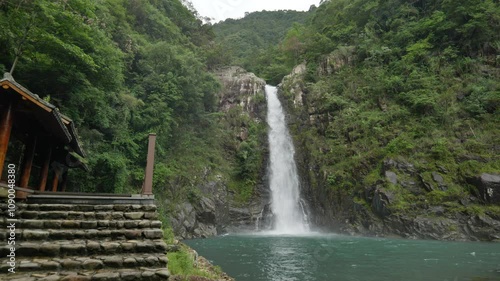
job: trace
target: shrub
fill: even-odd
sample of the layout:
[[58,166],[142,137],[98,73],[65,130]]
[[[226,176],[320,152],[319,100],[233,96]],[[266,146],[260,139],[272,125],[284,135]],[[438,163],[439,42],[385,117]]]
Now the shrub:
[[413,142],[412,141],[407,139],[406,135],[401,135],[397,137],[390,141],[386,147],[386,153],[396,155],[401,154],[406,154],[410,152],[415,146]]
[[438,159],[442,160],[447,158],[451,156],[449,145],[447,139],[443,138],[439,138],[441,139],[437,139],[431,149],[432,156],[436,159]]

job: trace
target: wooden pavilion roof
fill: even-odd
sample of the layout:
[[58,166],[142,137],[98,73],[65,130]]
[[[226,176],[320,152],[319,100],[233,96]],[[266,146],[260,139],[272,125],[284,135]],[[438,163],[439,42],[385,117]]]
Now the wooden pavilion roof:
[[12,89],[14,93],[17,93],[25,103],[22,105],[37,119],[44,130],[50,133],[62,143],[69,146],[72,150],[82,157],[86,157],[86,155],[79,140],[74,123],[70,118],[60,113],[58,108],[54,105],[44,100],[21,85],[14,80],[10,73],[5,73],[3,79],[0,80],[0,85],[4,90]]

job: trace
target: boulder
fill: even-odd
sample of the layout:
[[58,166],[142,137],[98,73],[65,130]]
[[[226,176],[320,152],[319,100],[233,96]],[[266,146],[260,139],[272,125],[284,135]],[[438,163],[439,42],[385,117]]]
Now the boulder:
[[433,185],[429,182],[425,180],[424,176],[421,174],[419,174],[418,177],[420,181],[420,182],[426,191],[430,192],[434,190],[435,190]]
[[405,161],[401,160],[390,159],[386,159],[383,163],[383,171],[387,171],[391,169],[391,168],[406,174],[410,175],[414,175],[416,172],[414,165]]
[[391,171],[386,171],[385,174],[385,176],[388,182],[394,185],[397,185],[398,181],[398,179],[397,174]]
[[441,190],[446,191],[447,188],[443,177],[438,173],[436,172],[432,172],[431,175],[434,182],[436,182]]
[[431,174],[433,179],[436,183],[440,184],[440,185],[444,183],[444,179],[440,174],[436,172],[432,172]]
[[481,198],[484,202],[489,203],[496,204],[500,204],[500,175],[484,173],[479,176],[468,179],[468,182],[476,187],[479,192]]

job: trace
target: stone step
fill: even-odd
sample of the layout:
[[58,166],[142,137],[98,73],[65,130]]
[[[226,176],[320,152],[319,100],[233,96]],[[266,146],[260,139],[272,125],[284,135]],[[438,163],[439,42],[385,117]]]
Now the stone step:
[[[61,240],[86,239],[98,239],[101,241],[143,239],[161,239],[163,236],[163,232],[160,228],[130,229],[54,229],[23,229],[16,229],[16,238],[26,242],[31,241]],[[0,234],[0,239],[4,241],[9,233],[2,231]]]
[[41,272],[19,273],[10,275],[4,274],[0,274],[0,280],[21,281],[156,281],[167,280],[170,274],[166,268],[153,268],[144,267],[137,269],[112,269],[97,270],[69,271],[63,271],[59,272],[55,271],[49,272]]
[[[155,211],[101,211],[103,210],[95,211],[49,211],[27,210],[21,210],[16,213],[16,219],[58,220],[128,220],[158,220],[158,213]],[[3,217],[7,217],[7,211],[3,211]]]
[[[89,212],[93,211],[98,212],[111,212],[115,211],[124,212],[153,212],[157,210],[156,205],[150,204],[144,205],[126,204],[104,205],[92,205],[58,204],[33,204],[17,203],[16,205],[17,211],[25,210],[32,211],[74,211]],[[0,210],[5,211],[9,207],[4,203],[0,203]]]
[[[165,254],[134,254],[133,256],[129,254],[101,255],[86,257],[73,256],[61,258],[58,257],[50,258],[43,257],[19,258],[15,261],[17,262],[16,271],[20,272],[49,271],[55,271],[66,270],[70,271],[79,270],[97,270],[111,268],[115,268],[119,269],[124,268],[138,268],[143,267],[166,268],[168,261]],[[3,262],[0,266],[0,272],[8,272],[9,264]]]
[[[39,241],[33,242],[24,242],[16,243],[16,256],[25,257],[56,257],[75,256],[110,255],[124,253],[136,253],[165,254],[167,250],[167,246],[163,240],[159,239],[149,239],[145,240],[134,240],[112,241],[78,240],[56,240],[43,242]],[[0,246],[0,256],[7,256],[10,252],[10,245]]]
[[[158,219],[157,207],[151,202],[139,201],[143,203],[121,204],[114,202],[94,204],[83,200],[77,204],[51,204],[17,203],[15,212],[16,236],[16,274],[7,274],[8,263],[0,264],[0,280],[21,280],[26,281],[49,280],[168,280],[166,252],[169,248],[163,240],[162,224]],[[7,205],[2,203],[0,207],[0,223],[6,224],[14,222],[7,219]],[[10,254],[10,245],[0,245],[0,257]],[[0,239],[5,241],[10,234],[5,228],[0,230]]]
[[43,192],[42,194],[29,194],[27,198],[27,204],[62,204],[85,205],[116,205],[120,204],[123,205],[150,205],[154,204],[154,196],[150,195],[143,195],[109,194],[89,194],[73,193],[71,194],[58,192],[54,193]]
[[[19,229],[133,229],[138,228],[142,229],[149,228],[161,228],[162,224],[159,220],[105,220],[64,220],[42,219],[19,219],[15,222]],[[7,223],[7,219],[3,219],[3,223]]]

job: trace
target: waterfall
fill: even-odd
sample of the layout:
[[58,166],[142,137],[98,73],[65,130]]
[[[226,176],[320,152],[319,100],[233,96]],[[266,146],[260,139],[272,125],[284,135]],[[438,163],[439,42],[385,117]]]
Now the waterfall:
[[309,226],[307,222],[307,217],[301,202],[299,186],[299,181],[296,164],[294,158],[295,153],[293,143],[287,127],[283,109],[277,96],[277,88],[272,86],[266,85],[266,91],[267,103],[268,107],[267,120],[270,127],[268,135],[270,150],[270,172],[271,208],[274,218],[274,232],[282,234],[297,234],[309,232]]
[[260,230],[260,221],[262,218],[264,212],[264,208],[263,208],[257,217],[256,220],[255,230],[258,231]]

